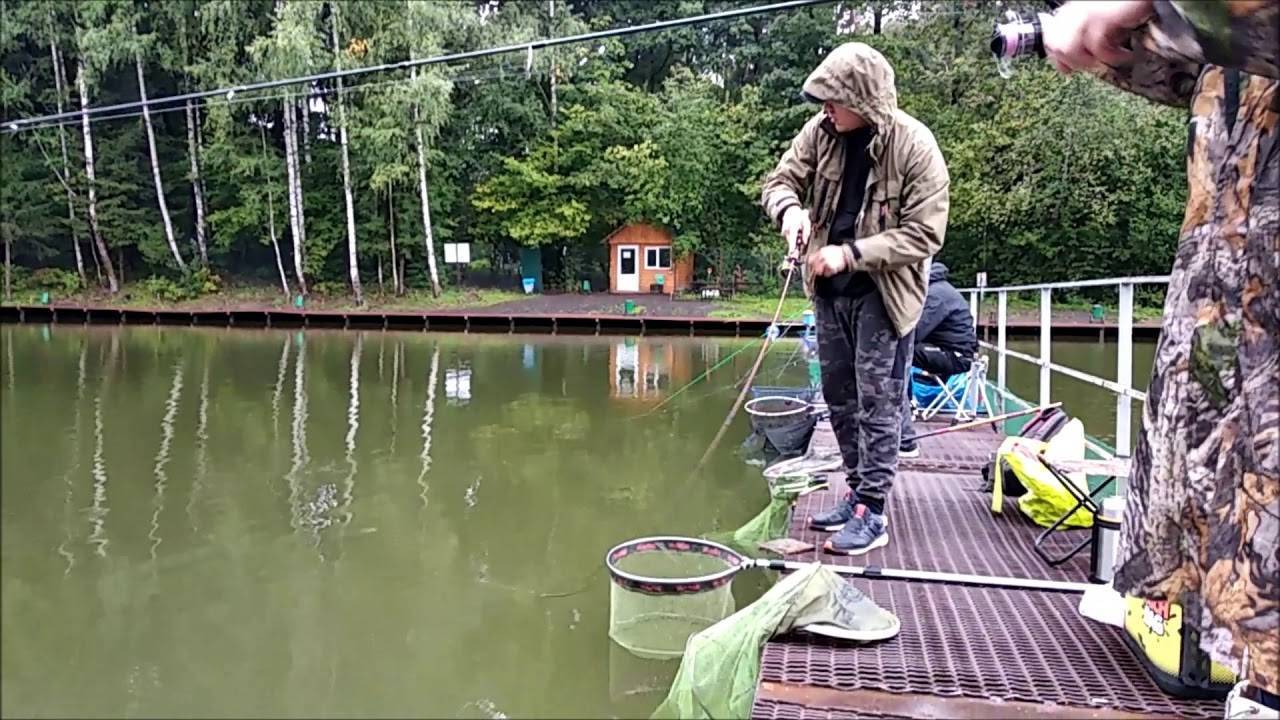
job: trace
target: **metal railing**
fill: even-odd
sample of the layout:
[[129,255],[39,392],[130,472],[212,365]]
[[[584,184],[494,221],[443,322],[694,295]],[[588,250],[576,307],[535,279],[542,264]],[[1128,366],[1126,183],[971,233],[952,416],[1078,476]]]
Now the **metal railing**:
[[[1145,401],[1146,394],[1132,387],[1134,290],[1137,285],[1167,285],[1169,276],[1135,276],[1081,281],[995,287],[964,288],[959,291],[968,294],[971,313],[977,326],[983,296],[993,294],[997,297],[996,344],[979,341],[980,346],[996,353],[996,383],[1001,393],[1007,395],[1007,358],[1011,357],[1039,367],[1039,405],[1051,403],[1052,377],[1055,372],[1108,390],[1116,395],[1115,456],[1130,457],[1131,450],[1132,400]],[[1054,289],[1073,289],[1091,287],[1118,287],[1117,336],[1118,344],[1116,378],[1112,380],[1052,362],[1051,356],[1052,316],[1052,294]],[[1039,357],[1008,349],[1007,343],[1008,294],[1020,292],[1039,292]]]

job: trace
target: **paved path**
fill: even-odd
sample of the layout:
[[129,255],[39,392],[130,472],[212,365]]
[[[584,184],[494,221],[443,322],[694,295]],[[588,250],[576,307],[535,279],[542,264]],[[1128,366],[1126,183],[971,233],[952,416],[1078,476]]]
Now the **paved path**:
[[644,307],[644,315],[655,317],[708,317],[716,309],[724,310],[725,306],[710,301],[674,300],[665,295],[617,295],[595,293],[591,294],[553,294],[533,295],[528,298],[501,303],[483,308],[485,312],[553,315],[558,314],[585,314],[620,315],[624,313],[625,300],[631,299],[637,307]]

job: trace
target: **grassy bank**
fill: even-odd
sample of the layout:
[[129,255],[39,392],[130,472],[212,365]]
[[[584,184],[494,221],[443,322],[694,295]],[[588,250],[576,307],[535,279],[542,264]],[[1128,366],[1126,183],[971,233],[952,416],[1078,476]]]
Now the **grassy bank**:
[[[175,297],[143,282],[126,284],[116,295],[97,290],[58,294],[51,293],[50,301],[55,304],[119,308],[160,308],[182,310],[249,308],[293,308],[293,300],[283,296],[279,288],[251,285],[229,286],[195,297]],[[416,288],[399,297],[391,293],[365,292],[365,306],[358,306],[350,295],[313,292],[306,297],[305,308],[320,310],[368,310],[405,311],[480,308],[521,298],[523,294],[508,291],[473,288],[448,288],[437,298],[428,291]],[[35,304],[40,302],[41,290],[16,290],[8,304]]]

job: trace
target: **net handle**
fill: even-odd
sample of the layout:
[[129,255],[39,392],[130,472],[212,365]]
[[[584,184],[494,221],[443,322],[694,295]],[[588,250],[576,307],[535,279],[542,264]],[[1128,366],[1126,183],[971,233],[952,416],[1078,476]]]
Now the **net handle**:
[[[851,566],[825,565],[838,574],[870,578],[877,578],[971,586],[1023,589],[1068,593],[1083,593],[1094,585],[1089,583],[956,573],[885,568],[874,566]],[[812,563],[771,559],[754,559],[745,561],[750,567],[783,571],[797,571]]]
[[[615,583],[640,593],[672,595],[703,592],[723,586],[740,572],[749,568],[768,569],[778,571],[796,571],[814,563],[758,558],[748,558],[721,544],[706,540],[676,536],[657,536],[634,540],[616,545],[606,556],[606,563]],[[889,568],[874,566],[843,566],[826,564],[836,574],[874,579],[887,579],[969,586],[1006,588],[1080,594],[1094,586],[1090,583]],[[715,550],[715,555],[732,564],[716,573],[688,579],[650,578],[623,571],[613,562],[635,551],[662,550],[665,546],[683,553],[697,547]],[[629,552],[618,555],[623,549]]]

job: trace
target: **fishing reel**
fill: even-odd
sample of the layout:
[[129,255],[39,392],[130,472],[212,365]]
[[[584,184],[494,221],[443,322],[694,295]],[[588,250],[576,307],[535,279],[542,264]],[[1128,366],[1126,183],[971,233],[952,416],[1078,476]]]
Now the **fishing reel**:
[[996,24],[990,42],[990,49],[996,60],[1011,62],[1016,59],[1033,56],[1045,58],[1041,21],[1038,15],[1025,19],[1012,11],[1008,11],[1005,22]]
[[[1021,15],[1009,9],[1005,15],[1005,22],[996,22],[989,44],[990,49],[996,61],[1001,76],[1007,79],[1012,74],[1013,61],[1028,57],[1045,58],[1046,54],[1043,41],[1042,20],[1046,15],[1041,13]],[[1047,4],[1051,13],[1061,4],[1058,0],[1048,0]]]

